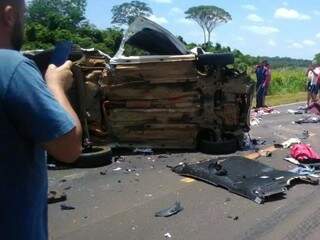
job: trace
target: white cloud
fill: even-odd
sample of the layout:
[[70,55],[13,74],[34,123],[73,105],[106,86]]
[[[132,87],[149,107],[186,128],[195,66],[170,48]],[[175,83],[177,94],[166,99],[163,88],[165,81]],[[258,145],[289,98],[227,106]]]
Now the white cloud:
[[248,5],[242,5],[241,7],[244,9],[251,11],[256,11],[257,9],[254,5],[250,4],[246,4]]
[[260,35],[267,35],[280,32],[278,28],[273,27],[269,26],[259,26],[254,25],[250,26],[247,26],[241,27],[253,33]]
[[317,35],[316,33],[316,38],[320,38],[320,31]]
[[283,19],[287,19],[304,20],[309,20],[312,18],[308,15],[300,13],[297,11],[293,9],[282,8],[278,8],[275,12],[274,17],[276,18]]
[[239,36],[235,38],[237,39],[236,40],[240,42],[243,42],[245,39],[243,37]]
[[304,47],[301,43],[295,42],[291,43],[289,46],[289,48],[293,48],[300,49],[304,48]]
[[247,18],[249,21],[258,22],[263,22],[264,20],[259,16],[255,14],[251,14],[247,16]]
[[174,7],[170,9],[169,14],[172,15],[182,14],[185,12],[181,9],[182,8]]
[[154,2],[161,3],[172,3],[172,1],[170,0],[153,0]]
[[164,17],[153,15],[152,15],[148,17],[150,20],[155,22],[161,25],[169,23],[168,22],[168,20]]
[[304,40],[302,43],[307,46],[314,46],[316,43],[314,41],[310,40]]
[[270,39],[267,44],[273,47],[275,47],[277,44],[274,40]]
[[314,10],[313,13],[315,15],[320,16],[320,11],[318,10]]

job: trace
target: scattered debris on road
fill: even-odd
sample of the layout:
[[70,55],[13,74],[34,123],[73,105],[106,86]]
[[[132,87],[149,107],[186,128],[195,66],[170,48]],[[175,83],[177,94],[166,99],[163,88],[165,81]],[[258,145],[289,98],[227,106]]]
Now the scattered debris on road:
[[231,216],[229,215],[226,217],[235,221],[239,220],[239,217],[237,216]]
[[290,185],[291,181],[295,179],[299,179],[305,182],[313,184],[318,184],[318,180],[311,179],[307,176],[303,176],[292,172],[277,170],[264,164],[241,157],[234,156],[215,159],[198,163],[178,165],[171,170],[180,175],[190,177],[201,180],[214,185],[223,187],[232,192],[254,201],[259,204],[263,203],[265,201],[271,196],[279,194],[285,194],[287,190],[287,186]]
[[164,237],[167,238],[165,239],[172,238],[172,235],[170,233],[166,233],[165,235],[164,233]]
[[75,210],[75,207],[69,205],[63,204],[60,205],[61,210],[65,211],[66,209],[66,211],[71,210]]
[[312,115],[308,115],[310,116],[307,116],[296,121],[294,121],[294,123],[299,124],[315,123],[320,123],[320,116]]
[[280,144],[275,144],[275,147],[280,148],[286,148],[286,149],[290,147],[295,144],[300,144],[301,142],[301,140],[297,138],[291,138],[286,141]]
[[149,148],[137,148],[132,151],[136,154],[153,155],[154,154],[153,150]]
[[305,164],[320,163],[320,156],[310,145],[300,143],[302,144],[295,144],[295,145],[291,147],[290,152],[291,157],[299,161],[300,163]]
[[317,171],[315,167],[306,166],[302,165],[299,166],[291,170],[288,171],[295,173],[296,173],[300,175],[304,175],[316,178],[320,178],[320,175],[319,175],[315,173],[319,172],[319,170]]
[[50,204],[66,201],[67,199],[67,197],[66,193],[62,192],[63,193],[55,191],[51,190],[53,191],[49,191],[47,199],[48,203],[49,204]]
[[112,170],[113,171],[121,171],[123,169],[120,167],[118,167]]
[[174,202],[176,203],[172,206],[168,208],[167,208],[155,213],[155,217],[169,217],[179,213],[179,212],[183,211],[183,207],[182,207],[180,202]]
[[302,110],[296,110],[288,109],[288,113],[295,115],[302,114],[304,114],[304,111]]

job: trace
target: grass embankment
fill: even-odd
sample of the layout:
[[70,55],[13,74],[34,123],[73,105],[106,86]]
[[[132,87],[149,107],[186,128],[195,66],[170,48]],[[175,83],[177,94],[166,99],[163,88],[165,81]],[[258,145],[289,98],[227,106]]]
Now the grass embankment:
[[269,95],[266,99],[266,104],[269,106],[273,106],[297,102],[306,101],[306,84],[307,80],[305,74],[305,69],[301,68],[284,68],[282,69],[276,69],[272,71],[272,80],[269,91]]
[[290,93],[286,94],[274,95],[267,96],[266,101],[266,105],[269,106],[275,106],[285,104],[300,102],[304,101],[306,102],[307,97],[306,92],[300,92],[298,93]]

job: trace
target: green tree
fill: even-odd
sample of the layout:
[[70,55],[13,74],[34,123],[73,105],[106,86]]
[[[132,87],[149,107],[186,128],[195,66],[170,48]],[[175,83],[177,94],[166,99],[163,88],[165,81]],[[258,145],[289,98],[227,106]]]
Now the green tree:
[[314,61],[316,61],[318,65],[319,63],[320,65],[320,53],[316,54],[314,57]]
[[198,23],[201,28],[202,28],[204,36],[204,44],[210,43],[211,39],[211,35],[213,30],[219,25],[223,23],[226,23],[232,20],[231,16],[228,12],[221,8],[214,6],[208,6],[200,5],[202,6],[193,7],[189,8],[185,13],[186,15],[186,19],[191,19]]
[[50,30],[54,30],[59,28],[64,29],[74,30],[79,27],[82,21],[85,20],[85,13],[87,2],[86,0],[33,0],[28,4],[27,11],[27,23],[35,23],[40,24],[46,27]]
[[76,44],[77,44],[84,48],[96,48],[112,56],[116,53],[122,40],[123,34],[122,30],[115,28],[110,28],[103,30],[98,29],[85,18],[86,0],[31,0],[28,6],[27,13],[26,37],[26,41],[23,47],[24,50],[43,49],[47,49],[53,47],[56,42],[64,40],[69,40]]
[[112,18],[112,24],[125,25],[130,25],[136,18],[140,16],[144,16],[148,17],[152,14],[152,10],[146,3],[139,1],[130,1],[132,2],[127,2],[120,5],[117,5],[113,6],[112,11],[111,9],[113,15]]

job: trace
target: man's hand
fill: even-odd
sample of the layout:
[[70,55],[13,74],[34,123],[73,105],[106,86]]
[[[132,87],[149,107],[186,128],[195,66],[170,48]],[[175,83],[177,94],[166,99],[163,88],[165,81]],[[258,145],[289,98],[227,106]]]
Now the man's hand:
[[73,119],[75,124],[75,128],[71,131],[65,135],[48,143],[44,143],[44,147],[50,155],[63,162],[70,163],[76,160],[81,152],[82,144],[82,129],[80,121],[77,115],[71,105],[66,94],[67,90],[72,86],[73,80],[73,75],[71,71],[72,61],[67,61],[63,66],[57,67],[54,65],[50,65],[46,73],[45,77],[48,87],[52,93],[55,98],[65,110],[67,112],[68,112]]
[[50,65],[49,66],[46,72],[45,77],[47,84],[49,89],[54,90],[62,90],[65,92],[71,88],[73,81],[73,75],[71,69],[72,65],[72,61],[66,61],[62,66],[58,67],[52,64]]

